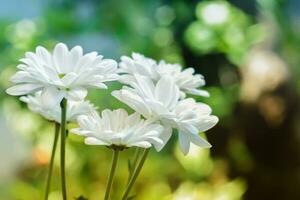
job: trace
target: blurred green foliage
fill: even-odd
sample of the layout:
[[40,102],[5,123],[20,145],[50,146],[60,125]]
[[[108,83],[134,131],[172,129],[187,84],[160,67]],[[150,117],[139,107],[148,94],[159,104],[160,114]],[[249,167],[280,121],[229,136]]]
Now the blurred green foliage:
[[245,55],[250,47],[254,44],[262,40],[264,33],[263,26],[259,24],[254,24],[253,19],[236,7],[225,1],[205,1],[197,4],[196,11],[197,20],[188,27],[185,34],[185,40],[196,53],[202,54],[204,53],[221,52],[225,53],[230,61],[236,64],[242,64]]

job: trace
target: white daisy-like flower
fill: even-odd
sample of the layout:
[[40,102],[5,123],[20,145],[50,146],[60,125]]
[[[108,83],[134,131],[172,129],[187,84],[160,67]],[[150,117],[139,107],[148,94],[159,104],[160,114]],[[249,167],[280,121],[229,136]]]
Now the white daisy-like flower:
[[126,56],[122,56],[119,64],[119,68],[118,72],[122,75],[120,81],[126,84],[131,84],[135,82],[134,74],[138,74],[141,75],[146,76],[152,79],[152,81],[157,82],[162,77],[166,75],[172,77],[174,81],[180,90],[180,96],[182,99],[186,97],[186,93],[195,95],[208,97],[209,93],[205,90],[199,89],[205,85],[205,81],[203,76],[199,74],[195,74],[195,70],[193,68],[189,68],[183,69],[182,65],[176,64],[171,64],[167,63],[163,60],[158,63],[154,60],[137,53],[133,53],[131,58]]
[[179,141],[181,149],[184,154],[188,153],[191,142],[201,147],[207,148],[212,146],[208,142],[201,138],[198,134],[211,128],[218,122],[218,117],[211,115],[212,109],[207,105],[202,103],[198,103],[193,99],[191,98],[180,100],[180,92],[174,81],[174,79],[168,76],[163,76],[155,85],[150,78],[136,74],[134,75],[136,83],[132,84],[133,88],[125,86],[120,90],[111,93],[118,99],[129,106],[137,112],[143,115],[147,119],[151,119],[155,121],[159,121],[164,125],[165,129],[161,136],[164,144],[156,147],[159,149],[163,148],[169,139],[172,133],[172,128],[178,129],[179,135]]
[[44,47],[38,46],[35,52],[26,52],[25,57],[19,60],[23,63],[16,67],[20,70],[12,76],[11,80],[15,85],[7,89],[7,94],[18,96],[30,94],[34,93],[38,91],[42,91],[42,95],[44,100],[50,107],[55,105],[65,97],[69,100],[83,100],[87,94],[87,87],[104,88],[104,89],[108,87],[102,82],[117,80],[118,76],[116,72],[117,68],[117,64],[114,60],[108,59],[103,59],[103,56],[99,55],[95,52],[84,54],[82,47],[76,46],[69,50],[65,44],[59,42],[55,47],[52,53],[46,50]]
[[121,149],[130,147],[135,146],[143,148],[149,148],[153,145],[160,145],[164,142],[160,138],[163,128],[160,124],[154,123],[150,120],[141,119],[140,115],[136,113],[129,115],[124,109],[110,110],[106,109],[102,111],[101,118],[96,111],[91,113],[91,114],[79,116],[77,120],[80,127],[70,131],[74,133],[85,136],[85,143],[89,145],[102,145],[121,148]]
[[[20,97],[20,100],[26,103],[27,103],[28,108],[32,111],[41,115],[45,118],[51,121],[56,121],[54,122],[60,123],[61,121],[61,108],[59,103],[56,104],[53,108],[49,109],[47,105],[45,103],[42,97],[41,92],[37,92],[35,95],[31,95],[25,96]],[[68,101],[67,106],[67,110],[66,121],[69,122],[76,122],[77,117],[80,115],[87,114],[95,111],[96,108],[89,102],[87,101]]]

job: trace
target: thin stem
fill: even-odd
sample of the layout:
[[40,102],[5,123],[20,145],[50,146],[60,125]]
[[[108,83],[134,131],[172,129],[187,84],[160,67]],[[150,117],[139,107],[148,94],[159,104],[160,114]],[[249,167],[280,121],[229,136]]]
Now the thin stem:
[[48,198],[50,187],[52,174],[54,161],[55,154],[58,140],[59,133],[60,127],[59,123],[54,123],[55,125],[55,131],[53,144],[52,148],[51,157],[49,165],[49,166],[48,172],[46,185],[45,198],[43,199],[48,200]]
[[122,200],[127,200],[129,194],[139,174],[144,164],[146,159],[149,152],[149,147],[147,150],[146,148],[143,152],[141,159],[138,164],[133,174],[123,195]]
[[61,153],[60,161],[61,167],[61,180],[62,192],[63,200],[67,200],[66,184],[65,171],[65,149],[66,131],[66,124],[67,106],[67,101],[64,97],[61,103]]
[[119,150],[118,149],[114,149],[113,153],[113,157],[112,164],[108,180],[107,188],[106,189],[105,196],[104,200],[108,200],[109,198],[112,185],[115,172],[118,160],[119,152]]
[[129,182],[134,171],[138,162],[140,155],[142,151],[141,152],[141,148],[137,147],[136,147],[134,155],[134,158],[132,163],[131,168],[129,172],[128,181]]

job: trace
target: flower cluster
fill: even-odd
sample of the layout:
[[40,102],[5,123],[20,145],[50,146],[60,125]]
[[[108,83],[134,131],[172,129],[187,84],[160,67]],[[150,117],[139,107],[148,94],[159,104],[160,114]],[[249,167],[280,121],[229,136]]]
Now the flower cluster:
[[183,70],[181,66],[176,64],[169,64],[164,61],[156,62],[139,54],[133,53],[131,58],[122,56],[119,71],[121,75],[120,80],[129,86],[124,86],[121,90],[112,92],[114,96],[148,119],[153,119],[160,122],[164,126],[165,130],[160,137],[165,142],[157,149],[161,149],[166,144],[170,137],[174,128],[178,130],[180,148],[184,154],[188,153],[191,142],[201,147],[208,147],[212,146],[208,142],[201,138],[198,134],[211,128],[218,122],[218,117],[211,115],[212,109],[207,105],[202,103],[198,103],[192,98],[186,98],[186,93],[197,95],[208,96],[207,92],[198,88],[205,84],[203,76],[198,74],[194,75],[194,70],[190,68]]
[[[135,161],[141,160],[133,167],[133,171],[123,198],[127,199],[131,188],[145,160],[149,148],[153,146],[158,152],[166,145],[172,135],[173,130],[177,130],[181,149],[184,154],[188,153],[192,143],[204,148],[212,147],[209,143],[199,136],[199,132],[205,131],[211,128],[218,122],[218,118],[212,114],[211,108],[203,103],[196,102],[194,98],[187,97],[187,94],[208,97],[209,93],[200,88],[205,85],[204,76],[196,74],[193,68],[184,69],[178,64],[170,64],[163,61],[157,62],[140,54],[133,53],[131,57],[123,56],[119,64],[111,59],[105,59],[96,52],[84,54],[81,47],[77,46],[69,50],[65,44],[58,43],[52,53],[42,47],[37,47],[35,52],[28,52],[17,67],[19,71],[10,78],[14,85],[6,90],[9,95],[21,96],[20,100],[26,103],[31,111],[35,112],[59,126],[61,131],[61,160],[62,192],[63,200],[67,199],[65,177],[65,154],[66,122],[74,122],[78,124],[78,128],[72,129],[71,132],[85,137],[85,143],[89,145],[104,145],[114,150],[113,165],[109,179],[113,177],[115,166],[117,162],[118,151],[133,147],[145,149],[143,156]],[[111,92],[113,96],[133,109],[133,113],[129,114],[123,109],[112,110],[104,109],[99,116],[96,109],[89,101],[85,100],[88,92],[88,88],[107,89],[105,83],[109,81],[118,81],[123,84],[122,89]],[[50,184],[51,173],[59,129],[56,128],[55,136],[50,165],[45,199],[47,200]],[[112,181],[110,179],[104,198],[108,200]]]
[[[138,53],[133,53],[131,57],[122,56],[118,67],[117,62],[111,59],[106,59],[94,52],[84,54],[81,47],[77,46],[69,50],[65,44],[59,43],[55,47],[52,53],[42,47],[37,47],[35,52],[29,52],[19,61],[23,62],[16,67],[20,70],[10,79],[15,85],[7,89],[7,93],[13,95],[27,95],[20,98],[23,102],[27,103],[30,110],[40,114],[49,120],[60,123],[61,117],[60,101],[64,98],[68,100],[67,113],[67,121],[78,121],[80,128],[73,131],[87,137],[87,143],[107,145],[122,145],[127,147],[144,145],[145,149],[153,144],[158,151],[162,149],[172,135],[172,129],[178,129],[179,143],[183,153],[188,153],[191,142],[201,147],[211,147],[209,143],[200,137],[198,133],[208,130],[217,123],[218,118],[211,114],[211,109],[208,105],[196,102],[193,98],[186,98],[186,94],[209,96],[208,92],[200,88],[205,85],[204,77],[199,74],[194,74],[194,68],[183,69],[179,64],[170,64],[163,61],[157,62]],[[131,107],[136,113],[130,116],[123,110],[110,111],[106,110],[102,112],[102,118],[98,116],[93,105],[84,100],[87,95],[87,88],[92,87],[106,89],[105,82],[117,80],[126,85],[120,90],[112,92],[113,96]],[[146,120],[139,118],[137,113],[141,114]],[[148,127],[153,128],[151,132]],[[113,129],[118,126],[118,130]]]

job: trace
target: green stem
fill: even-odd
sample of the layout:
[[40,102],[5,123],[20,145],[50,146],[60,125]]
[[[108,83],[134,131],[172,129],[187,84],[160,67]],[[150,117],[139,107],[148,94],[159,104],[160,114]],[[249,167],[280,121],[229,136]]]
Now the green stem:
[[114,149],[113,153],[113,157],[112,164],[108,180],[107,188],[106,189],[105,196],[104,200],[108,200],[109,198],[110,193],[112,185],[115,172],[118,160],[119,151],[118,149]]
[[133,175],[132,175],[127,187],[123,195],[122,200],[127,200],[129,194],[139,174],[144,164],[146,159],[149,152],[149,150],[150,148],[146,149],[143,152],[141,159],[138,164],[135,170],[134,171]]
[[55,124],[55,131],[54,140],[52,148],[51,157],[49,165],[49,166],[48,172],[46,185],[45,198],[43,199],[48,200],[48,198],[50,187],[52,174],[54,161],[55,154],[58,140],[59,133],[60,127],[59,123],[55,123],[57,122],[53,123]]
[[134,155],[134,158],[132,163],[131,168],[129,172],[128,181],[129,182],[134,171],[138,162],[141,152],[141,148],[137,147],[136,147]]
[[66,124],[67,106],[67,101],[64,97],[61,103],[61,153],[60,161],[61,167],[61,180],[62,192],[63,200],[67,200],[66,184],[65,171],[65,149],[66,131]]

